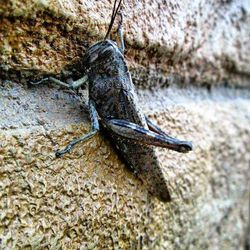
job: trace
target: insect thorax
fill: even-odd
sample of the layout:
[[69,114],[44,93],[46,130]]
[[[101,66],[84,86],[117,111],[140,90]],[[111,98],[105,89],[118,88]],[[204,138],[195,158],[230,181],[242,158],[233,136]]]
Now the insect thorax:
[[88,71],[88,77],[91,81],[92,78],[101,77],[104,79],[106,77],[114,77],[117,75],[122,75],[128,71],[128,69],[123,56],[116,44],[116,43],[110,40],[105,40],[100,42],[99,42],[91,46],[87,51],[84,58],[84,64],[86,68]]

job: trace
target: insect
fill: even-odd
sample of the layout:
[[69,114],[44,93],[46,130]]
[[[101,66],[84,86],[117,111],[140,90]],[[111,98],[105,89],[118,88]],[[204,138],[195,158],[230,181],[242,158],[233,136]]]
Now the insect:
[[[35,85],[48,81],[73,89],[76,89],[88,83],[89,98],[89,109],[92,126],[91,131],[87,134],[70,142],[64,149],[56,152],[56,156],[60,157],[69,152],[76,144],[87,140],[94,136],[100,129],[99,122],[112,141],[118,151],[128,166],[132,168],[135,173],[143,182],[148,187],[149,191],[163,201],[170,201],[170,195],[158,160],[152,145],[170,149],[179,152],[185,153],[192,150],[192,143],[187,141],[182,141],[169,136],[145,117],[140,107],[132,80],[126,63],[124,57],[124,46],[122,20],[122,14],[118,12],[122,1],[115,0],[110,23],[106,35],[104,39],[96,43],[87,49],[86,53],[83,58],[84,70],[84,76],[77,81],[73,81],[69,84],[63,82],[53,77],[48,77],[36,82],[30,82]],[[113,41],[109,39],[111,30],[116,17],[120,16],[118,27],[119,46]]]

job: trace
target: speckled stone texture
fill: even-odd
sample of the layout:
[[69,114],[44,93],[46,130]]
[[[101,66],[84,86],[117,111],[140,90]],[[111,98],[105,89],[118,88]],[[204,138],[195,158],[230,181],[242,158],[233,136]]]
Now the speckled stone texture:
[[194,150],[186,155],[163,149],[156,149],[172,198],[171,202],[163,203],[149,193],[146,187],[127,168],[113,149],[108,137],[101,133],[85,143],[80,144],[69,154],[60,159],[55,158],[55,151],[62,148],[73,138],[86,133],[90,127],[86,106],[87,94],[83,89],[80,97],[71,91],[66,91],[50,84],[30,88],[24,84],[28,78],[38,78],[49,73],[65,78],[71,75],[76,78],[80,75],[81,65],[79,60],[88,45],[102,38],[106,30],[112,5],[110,1],[81,1],[14,0],[0,2],[0,211],[0,249],[184,249],[233,249],[243,249],[250,245],[248,226],[249,221],[250,105],[249,77],[250,73],[249,20],[250,5],[248,1],[145,1],[127,0],[123,8],[125,23],[126,58],[133,73],[133,79],[139,89],[138,94],[144,112],[165,131],[174,136],[193,141]]
[[[208,1],[194,0],[177,1],[151,0],[136,1],[132,0],[127,0],[123,7],[126,49],[126,57],[128,61],[136,83],[144,87],[155,86],[167,86],[173,82],[182,83],[194,83],[198,85],[225,84],[247,86],[250,78],[250,47],[249,43],[250,31],[250,4],[249,0],[226,1],[212,0]],[[1,25],[0,30],[0,62],[1,72],[22,70],[23,75],[29,75],[33,70],[41,74],[62,72],[67,75],[74,73],[72,69],[79,61],[86,48],[92,43],[103,38],[109,21],[113,1],[104,0],[94,1],[75,1],[59,0],[55,1],[43,0],[9,0],[0,2]]]

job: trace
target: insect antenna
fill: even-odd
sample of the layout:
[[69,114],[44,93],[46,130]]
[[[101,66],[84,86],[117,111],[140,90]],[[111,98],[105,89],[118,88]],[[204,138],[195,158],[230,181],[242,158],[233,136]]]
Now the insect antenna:
[[114,21],[119,9],[122,2],[122,0],[119,1],[117,6],[117,0],[115,0],[112,12],[111,20],[106,34],[104,40],[105,40],[109,37],[110,33],[111,30],[113,25]]

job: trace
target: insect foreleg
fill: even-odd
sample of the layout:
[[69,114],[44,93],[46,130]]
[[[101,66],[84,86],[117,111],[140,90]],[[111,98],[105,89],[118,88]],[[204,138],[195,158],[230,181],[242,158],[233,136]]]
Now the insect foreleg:
[[177,139],[163,135],[160,135],[156,133],[146,129],[133,123],[129,122],[125,120],[116,119],[112,119],[107,121],[106,122],[108,128],[118,135],[137,141],[139,143],[157,146],[166,148],[180,152],[185,153],[191,150],[192,150],[192,146],[191,142],[185,141],[181,141]]
[[80,142],[86,141],[87,140],[94,136],[99,130],[99,128],[98,115],[96,110],[92,102],[90,101],[89,103],[90,115],[92,126],[91,131],[87,134],[72,141],[65,147],[65,149],[57,151],[56,154],[57,157],[60,157],[66,153],[68,153],[74,146]]
[[57,79],[53,77],[48,77],[44,78],[39,81],[35,82],[29,82],[33,85],[38,85],[46,81],[50,81],[58,85],[59,85],[72,89],[76,89],[83,85],[85,83],[86,83],[88,78],[87,75],[86,75],[81,78],[75,81],[73,81],[69,84]]
[[70,84],[70,88],[73,89],[77,89],[78,88],[87,82],[88,78],[86,74],[85,76],[84,76],[81,78],[75,81],[74,81]]
[[119,11],[120,18],[118,26],[118,35],[120,44],[120,48],[119,48],[122,54],[124,54],[125,47],[124,44],[123,29],[123,14],[120,12]]

